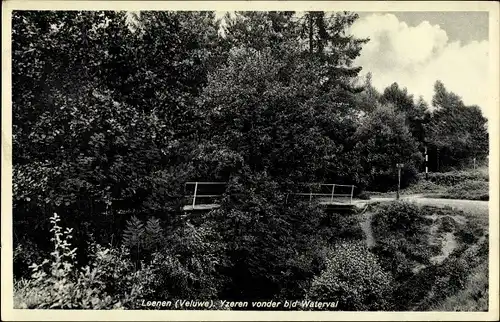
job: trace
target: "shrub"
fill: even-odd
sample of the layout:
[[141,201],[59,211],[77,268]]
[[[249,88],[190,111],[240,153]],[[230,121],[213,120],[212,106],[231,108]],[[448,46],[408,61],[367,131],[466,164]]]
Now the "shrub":
[[330,231],[330,240],[335,241],[341,239],[364,239],[364,234],[359,223],[359,218],[354,215],[332,213],[332,214],[327,217],[327,226]]
[[[460,171],[442,172],[438,172],[428,173],[428,180],[438,185],[451,186],[461,183],[466,180],[482,181],[487,182],[489,181],[489,176],[487,172],[477,170],[475,171]],[[425,180],[425,173],[419,173],[419,180]]]
[[[406,292],[412,296],[412,301],[415,305],[413,308],[417,310],[426,310],[436,304],[441,302],[447,297],[457,293],[465,288],[467,281],[468,273],[471,267],[467,261],[461,258],[448,258],[440,265],[421,272],[415,276],[413,285],[406,285],[405,289],[400,289],[399,292]],[[416,290],[421,290],[417,297]]]
[[448,188],[446,192],[439,197],[445,198],[456,199],[479,200],[489,200],[489,185],[487,181],[470,180],[466,180]]
[[389,300],[391,291],[392,281],[390,274],[383,271],[376,258],[361,242],[341,242],[333,246],[327,253],[326,264],[326,268],[319,276],[315,277],[308,293],[309,298],[315,300],[339,300],[339,309],[344,310],[383,310],[389,308]]
[[486,261],[473,270],[469,277],[465,288],[450,296],[440,303],[435,303],[431,304],[431,310],[436,311],[488,311],[488,289],[489,285],[488,276],[488,262]]
[[394,202],[387,205],[381,205],[378,210],[374,213],[372,223],[373,230],[376,235],[384,236],[389,232],[397,234],[401,234],[407,237],[420,235],[425,232],[426,226],[432,222],[425,216],[431,214],[432,210],[426,207],[420,207],[414,204],[406,202]]
[[35,243],[29,239],[24,239],[21,241],[14,240],[14,244],[15,246],[13,252],[13,262],[14,274],[16,278],[25,278],[31,276],[31,270],[29,267],[34,263],[42,261],[41,251],[36,243]]
[[159,280],[156,295],[161,297],[196,298],[204,299],[217,297],[225,282],[224,278],[220,273],[221,269],[228,266],[226,255],[226,246],[213,228],[208,225],[194,226],[187,222],[181,229],[173,231],[162,248],[153,253],[152,265]]
[[438,232],[454,232],[457,227],[457,225],[455,221],[452,217],[448,216],[444,216],[439,219],[440,226],[439,227]]
[[393,277],[396,281],[400,280],[404,280],[412,275],[412,269],[415,265],[414,261],[408,258],[402,251],[398,249],[398,245],[391,241],[380,241],[373,247],[372,251],[377,257],[382,267],[386,271],[391,272]]
[[429,192],[440,192],[445,190],[445,187],[439,185],[431,181],[425,180],[426,179],[421,179],[415,184],[410,186],[403,190],[403,193],[410,194],[422,193]]
[[127,226],[123,234],[122,241],[123,245],[132,253],[132,258],[139,259],[150,259],[152,254],[164,245],[164,234],[159,219],[152,217],[147,220],[145,224],[136,217],[132,216],[131,220],[127,222]]
[[383,268],[391,272],[397,281],[405,281],[415,274],[411,271],[415,268],[422,265],[429,265],[431,256],[439,254],[440,248],[438,245],[432,246],[428,244],[429,230],[432,220],[427,217],[441,210],[430,207],[421,207],[417,205],[401,202],[396,202],[386,205],[381,205],[376,209],[373,217],[372,226],[375,238],[377,241],[373,251],[377,256]]
[[461,227],[457,230],[455,234],[458,238],[461,243],[468,244],[470,245],[476,243],[479,239],[480,237],[484,236],[485,232],[483,228],[475,221],[469,221],[467,225]]
[[71,248],[69,241],[72,237],[72,229],[63,230],[58,224],[60,220],[59,215],[55,214],[51,218],[54,247],[51,260],[46,259],[40,264],[35,264],[31,266],[33,273],[31,279],[15,283],[14,300],[15,308],[42,309],[94,309],[133,308],[137,299],[148,294],[155,279],[152,270],[148,267],[138,268],[127,259],[127,254],[123,250],[109,249],[94,244],[94,253],[90,264],[81,269],[77,269],[75,260],[76,248]]

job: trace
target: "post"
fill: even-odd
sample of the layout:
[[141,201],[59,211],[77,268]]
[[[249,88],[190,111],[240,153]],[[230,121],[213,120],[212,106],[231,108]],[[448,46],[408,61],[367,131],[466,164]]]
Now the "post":
[[473,161],[473,168],[475,171],[476,167],[476,159],[474,156]]
[[400,198],[400,183],[401,179],[400,181],[401,175],[401,168],[398,167],[398,183],[397,196],[397,200],[401,199]]
[[401,170],[403,166],[403,164],[399,163],[396,165],[398,169],[398,180],[397,195],[396,199],[399,200],[400,198],[400,192],[401,176]]
[[311,188],[310,195],[310,203],[312,200],[312,190]]
[[425,146],[425,177],[427,181],[428,179],[428,159],[427,146]]
[[334,191],[335,185],[334,183],[332,187],[331,201],[333,204]]
[[354,189],[354,185],[351,186],[351,191],[350,202],[352,205],[352,201]]
[[439,148],[437,148],[436,153],[436,172],[439,172]]
[[196,198],[197,192],[198,182],[195,183],[195,188],[193,200],[192,206],[194,210]]

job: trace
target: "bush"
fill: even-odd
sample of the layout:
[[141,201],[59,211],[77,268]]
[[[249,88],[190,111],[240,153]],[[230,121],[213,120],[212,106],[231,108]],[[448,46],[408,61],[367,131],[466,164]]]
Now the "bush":
[[406,279],[412,275],[412,269],[415,265],[415,262],[408,258],[403,251],[399,250],[397,244],[392,243],[392,239],[391,241],[381,241],[376,244],[372,250],[372,251],[377,257],[381,265],[384,270],[392,273],[393,278],[397,281]]
[[389,308],[389,300],[391,291],[392,281],[391,275],[383,271],[376,258],[361,242],[346,242],[344,241],[333,246],[327,253],[325,270],[318,276],[314,278],[310,289],[308,293],[308,298],[315,300],[339,300],[339,309],[344,310],[385,310]]
[[[428,180],[438,185],[451,186],[456,185],[465,181],[470,180],[487,182],[489,181],[489,177],[488,173],[480,170],[476,170],[474,171],[464,171],[438,172],[428,173]],[[419,180],[425,180],[425,173],[419,173]]]
[[90,264],[81,269],[77,269],[75,260],[76,248],[71,248],[69,241],[72,237],[72,229],[63,230],[58,224],[60,220],[59,215],[55,214],[51,218],[54,247],[51,260],[46,259],[40,264],[35,264],[31,266],[33,273],[31,279],[15,282],[14,299],[15,308],[40,309],[95,309],[134,308],[137,299],[149,294],[155,279],[153,271],[147,266],[137,267],[127,259],[128,255],[124,250],[114,250],[95,245],[93,257]]
[[466,180],[447,189],[445,193],[440,195],[440,197],[445,198],[456,199],[479,200],[489,200],[489,183],[486,181],[470,180]]
[[383,268],[391,272],[397,281],[404,281],[414,275],[412,271],[416,266],[429,265],[431,256],[439,254],[440,248],[438,245],[432,246],[428,244],[429,228],[433,220],[426,217],[431,215],[440,210],[429,207],[421,207],[414,204],[403,202],[395,202],[387,205],[381,205],[376,209],[373,217],[372,226],[375,238],[377,241],[373,251],[377,256]]
[[34,263],[42,261],[42,252],[39,248],[36,243],[35,243],[29,239],[24,239],[21,241],[14,240],[13,260],[14,276],[19,279],[29,277],[31,274],[31,270],[29,267]]
[[488,298],[489,300],[488,291],[489,284],[488,277],[488,263],[487,260],[480,265],[473,269],[467,281],[465,288],[450,296],[440,303],[435,303],[429,307],[433,311],[488,311]]
[[196,227],[187,222],[181,229],[172,232],[164,246],[153,254],[153,258],[151,264],[158,279],[157,291],[154,295],[164,298],[170,298],[174,297],[186,299],[190,298],[215,299],[226,281],[220,273],[221,269],[228,266],[226,255],[226,246],[213,228],[204,224]]
[[392,232],[396,234],[401,234],[407,237],[421,235],[425,230],[427,226],[431,223],[430,219],[426,218],[426,215],[430,215],[434,212],[432,209],[425,207],[420,207],[412,203],[402,202],[394,202],[387,205],[381,205],[377,211],[373,215],[372,225],[374,232],[378,236],[386,236],[388,232]]
[[431,192],[441,192],[445,190],[445,187],[439,185],[431,181],[425,180],[426,179],[421,179],[415,184],[410,186],[403,190],[403,193],[408,194],[413,194]]
[[483,228],[475,221],[469,221],[467,225],[464,226],[459,228],[455,233],[456,236],[460,242],[464,244],[471,245],[475,243],[479,240],[479,238],[485,235],[485,232]]
[[454,232],[457,227],[457,224],[453,218],[449,216],[444,216],[439,219],[440,226],[439,227],[438,232]]
[[333,213],[327,217],[327,226],[330,231],[330,241],[335,241],[341,239],[364,239],[364,234],[360,225],[358,216],[345,214],[341,214]]

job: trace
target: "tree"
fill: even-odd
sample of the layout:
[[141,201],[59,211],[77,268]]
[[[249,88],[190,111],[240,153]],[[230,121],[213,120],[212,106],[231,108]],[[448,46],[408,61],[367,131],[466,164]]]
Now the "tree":
[[294,18],[294,12],[280,11],[281,12],[272,11],[268,12],[264,11],[243,11],[225,15],[225,19],[224,34],[226,42],[233,48],[243,46],[254,49],[259,51],[265,49],[275,49],[285,42],[293,39],[297,39],[298,35],[297,30],[297,23]]
[[[321,228],[321,220],[324,215],[320,210],[301,204],[286,204],[286,193],[297,191],[300,183],[320,182],[332,177],[344,175],[352,162],[345,157],[348,143],[354,133],[357,116],[352,92],[346,89],[353,76],[345,74],[325,78],[324,65],[303,50],[293,33],[277,33],[272,26],[273,17],[271,13],[240,14],[236,19],[249,19],[246,24],[237,22],[229,25],[228,37],[238,46],[231,49],[226,64],[209,75],[208,82],[200,99],[201,114],[206,115],[207,125],[197,158],[192,161],[209,177],[228,182],[227,196],[220,209],[213,213],[220,233],[228,243],[230,257],[233,265],[227,273],[238,290],[233,287],[223,295],[228,298],[237,299],[271,298],[286,293],[285,286],[293,279],[303,282],[312,276],[316,266],[314,261],[317,245],[325,240]],[[347,54],[330,40],[330,56]],[[298,260],[296,255],[299,250],[305,257]],[[252,22],[253,15],[259,23]],[[337,85],[344,83],[346,88]]]
[[422,145],[424,138],[424,127],[427,109],[425,102],[421,99],[415,104],[413,95],[409,94],[406,88],[400,88],[397,83],[394,83],[386,88],[380,98],[380,102],[383,104],[392,104],[396,109],[398,111],[405,114],[406,121],[414,138]]
[[433,105],[435,109],[432,113],[429,123],[426,127],[427,139],[434,151],[430,156],[437,163],[431,163],[435,170],[439,170],[445,167],[459,166],[463,163],[474,157],[483,158],[488,154],[488,135],[486,127],[487,120],[483,116],[479,107],[475,106],[466,106],[458,95],[452,92],[447,91],[442,82],[437,81],[435,85],[435,93],[433,99]]
[[392,83],[389,87],[385,88],[380,98],[380,102],[383,104],[392,104],[398,110],[402,112],[407,112],[411,111],[414,107],[414,100],[413,95],[409,94],[408,93],[406,88],[400,88],[397,83]]
[[368,72],[365,78],[363,85],[363,91],[356,95],[356,104],[361,111],[365,113],[371,113],[376,109],[379,104],[380,97],[380,93],[374,87],[372,83],[372,76],[371,72]]
[[[14,173],[14,211],[16,230],[41,236],[39,229],[48,229],[46,213],[58,211],[69,226],[79,226],[77,240],[82,242],[86,233],[92,231],[104,242],[115,240],[128,215],[154,215],[165,220],[174,220],[171,215],[179,211],[183,185],[190,171],[185,167],[185,161],[190,155],[192,139],[200,125],[195,99],[206,80],[205,76],[218,58],[211,50],[216,46],[218,27],[212,13],[164,12],[144,13],[131,22],[130,15],[124,12],[44,12],[16,11],[13,17],[13,121]],[[18,225],[31,225],[41,223],[33,229],[17,229]]]
[[[318,113],[316,120],[321,130],[335,145],[337,150],[331,155],[337,162],[331,162],[335,166],[323,167],[321,177],[328,181],[335,180],[352,182],[354,170],[350,161],[352,144],[351,139],[359,117],[356,94],[361,89],[355,85],[355,79],[361,68],[352,66],[354,59],[358,56],[365,39],[358,39],[347,33],[348,28],[357,18],[357,14],[347,13],[331,13],[315,12],[300,16],[292,12],[238,12],[233,16],[227,16],[226,36],[234,48],[250,48],[260,51],[266,50],[277,61],[283,64],[276,79],[290,87],[294,84],[286,84],[292,79],[305,78],[298,81],[302,84],[310,83],[310,100],[308,104]],[[312,53],[308,45],[308,34],[303,32],[307,26],[308,16],[314,17],[312,26],[314,41]],[[308,71],[301,76],[295,66],[300,66],[301,70]]]
[[394,188],[397,183],[397,179],[395,169],[397,163],[404,163],[402,182],[402,187],[406,186],[415,177],[419,163],[422,161],[422,156],[418,149],[417,143],[409,131],[408,127],[405,123],[405,118],[403,114],[397,112],[393,106],[381,106],[368,116],[358,129],[355,135],[357,142],[355,148],[357,155],[361,157],[363,172],[366,176],[365,183],[370,189],[385,190]]
[[[329,157],[335,149],[333,142],[322,133],[319,125],[322,115],[320,110],[315,108],[313,102],[318,91],[316,86],[317,79],[313,73],[298,65],[280,61],[268,50],[260,51],[242,48],[233,50],[227,65],[212,75],[203,95],[203,104],[208,117],[211,140],[218,155],[227,159],[218,162],[224,162],[230,171],[226,175],[226,180],[234,175],[239,176],[267,173],[273,178],[283,181],[300,182],[314,178],[319,170],[326,166]],[[281,79],[280,71],[287,68],[290,79]]]
[[315,60],[315,63],[322,66],[321,76],[324,80],[324,86],[339,86],[350,91],[359,92],[361,89],[355,87],[351,81],[361,71],[361,67],[352,67],[354,59],[358,57],[362,47],[369,39],[360,39],[348,34],[348,29],[359,17],[356,13],[350,12],[339,12],[327,13],[322,11],[316,12],[311,11],[305,13],[301,20],[301,39],[307,39],[306,45],[310,57]]

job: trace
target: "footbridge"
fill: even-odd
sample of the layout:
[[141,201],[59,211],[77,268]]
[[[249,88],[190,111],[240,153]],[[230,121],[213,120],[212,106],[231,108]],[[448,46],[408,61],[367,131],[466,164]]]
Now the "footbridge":
[[[355,185],[348,185],[329,183],[300,183],[295,187],[298,192],[293,192],[287,193],[285,203],[290,203],[300,201],[314,202],[324,206],[328,212],[342,211],[354,209],[353,198]],[[227,182],[207,182],[195,181],[195,182],[185,182],[185,203],[182,210],[187,212],[194,211],[199,211],[203,212],[212,210],[220,207],[220,201],[224,195],[227,186]]]

